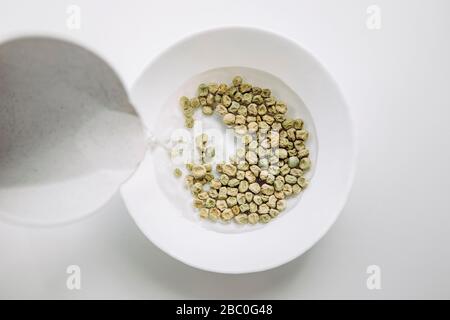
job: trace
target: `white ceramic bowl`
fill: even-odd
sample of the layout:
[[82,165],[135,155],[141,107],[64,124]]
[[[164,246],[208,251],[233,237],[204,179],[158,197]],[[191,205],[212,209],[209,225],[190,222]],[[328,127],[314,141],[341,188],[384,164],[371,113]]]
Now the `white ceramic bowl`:
[[288,210],[268,224],[261,227],[240,229],[232,225],[216,227],[200,222],[189,207],[188,200],[182,196],[182,183],[171,176],[171,167],[162,148],[157,147],[148,153],[136,172],[120,189],[130,213],[141,230],[155,245],[173,257],[191,266],[205,270],[224,273],[246,273],[267,270],[289,262],[307,251],[327,232],[338,216],[346,201],[351,185],[355,163],[355,139],[349,111],[335,81],[314,57],[294,42],[274,33],[245,27],[228,27],[206,31],[191,36],[177,43],[158,56],[148,67],[132,89],[131,99],[149,132],[161,139],[175,126],[182,126],[182,120],[176,98],[182,94],[193,95],[195,86],[200,81],[221,81],[238,72],[247,80],[260,86],[272,88],[275,96],[287,102],[292,113],[303,117],[311,133],[310,145],[314,167],[310,174],[311,182],[298,201],[288,201]]

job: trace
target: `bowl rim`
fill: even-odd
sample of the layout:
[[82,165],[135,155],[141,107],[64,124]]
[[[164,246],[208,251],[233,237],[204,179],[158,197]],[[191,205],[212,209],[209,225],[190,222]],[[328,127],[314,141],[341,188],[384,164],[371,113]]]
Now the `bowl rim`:
[[[307,252],[322,239],[335,223],[342,212],[349,198],[357,167],[358,147],[355,122],[349,105],[342,92],[341,88],[333,76],[324,66],[321,61],[314,56],[311,52],[289,37],[268,29],[244,25],[223,25],[221,26],[209,27],[189,34],[180,38],[150,59],[143,71],[132,83],[130,90],[130,98],[133,104],[131,93],[136,86],[144,76],[145,71],[166,54],[178,46],[198,37],[212,33],[242,30],[261,33],[274,37],[277,37],[303,50],[306,55],[316,63],[321,72],[326,75],[332,85],[336,88],[336,92],[341,100],[350,125],[350,136],[351,154],[349,158],[350,165],[347,180],[343,184],[341,202],[336,208],[334,217],[325,225],[321,228],[316,239],[302,249],[291,256],[287,256],[283,261],[265,265],[261,267],[255,267],[251,270],[239,271],[229,270],[218,267],[207,267],[198,265],[179,257],[167,250],[147,232],[143,228],[137,221],[133,214],[124,191],[128,181],[132,180],[134,176],[143,163],[141,162],[135,172],[124,181],[120,187],[120,192],[125,205],[128,211],[138,228],[156,247],[169,256],[193,268],[210,272],[226,274],[246,274],[267,271],[289,263]],[[142,120],[139,108],[135,108],[138,115]]]

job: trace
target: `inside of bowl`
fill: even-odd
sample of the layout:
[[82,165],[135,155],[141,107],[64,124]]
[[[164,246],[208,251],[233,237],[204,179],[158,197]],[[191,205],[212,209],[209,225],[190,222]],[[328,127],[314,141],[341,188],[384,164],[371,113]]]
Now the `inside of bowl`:
[[[245,67],[223,67],[209,70],[193,76],[180,86],[167,100],[157,114],[158,122],[152,127],[152,131],[159,141],[163,142],[169,146],[179,146],[176,142],[180,136],[186,143],[179,144],[196,155],[194,141],[199,134],[206,133],[210,139],[214,138],[214,144],[216,152],[212,165],[226,161],[235,153],[237,146],[229,139],[238,139],[232,130],[227,131],[220,116],[216,113],[212,116],[204,116],[199,109],[194,116],[196,120],[194,129],[185,129],[183,113],[179,105],[180,96],[195,97],[198,85],[202,83],[230,83],[235,76],[239,75],[248,83],[263,88],[270,88],[274,97],[286,103],[288,107],[288,116],[292,118],[301,118],[304,122],[304,128],[310,133],[306,144],[310,152],[310,157],[313,164],[312,169],[306,172],[305,177],[311,180],[313,174],[318,152],[318,146],[316,132],[313,119],[307,107],[298,94],[280,79],[269,73],[257,69]],[[156,182],[167,198],[172,200],[177,209],[178,214],[193,223],[197,223],[210,230],[227,233],[232,233],[252,231],[268,225],[259,224],[253,225],[239,225],[235,223],[225,222],[216,223],[199,218],[198,211],[192,207],[192,197],[185,185],[183,179],[176,178],[173,174],[174,168],[180,168],[185,176],[189,172],[184,168],[188,158],[174,157],[165,148],[158,148],[150,155],[154,158]],[[285,214],[289,214],[290,209],[294,208],[301,197],[302,193],[289,199],[287,209],[280,214],[280,218]]]
[[145,150],[144,136],[140,122],[129,102],[126,91],[116,74],[106,62],[91,52],[77,45],[56,39],[35,37],[16,39],[0,45],[0,217],[20,223],[48,225],[70,221],[87,215],[103,205],[117,191],[119,186],[134,170],[142,158]]

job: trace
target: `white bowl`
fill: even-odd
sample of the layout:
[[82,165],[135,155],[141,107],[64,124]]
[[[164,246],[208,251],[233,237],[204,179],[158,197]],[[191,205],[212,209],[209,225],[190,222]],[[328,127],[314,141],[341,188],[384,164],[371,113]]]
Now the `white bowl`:
[[148,152],[135,174],[122,186],[121,191],[128,210],[143,233],[158,247],[173,257],[191,266],[205,270],[224,273],[246,273],[267,270],[289,262],[307,251],[327,232],[338,216],[344,205],[350,190],[355,164],[355,140],[350,113],[335,81],[314,57],[294,42],[274,33],[245,27],[230,27],[205,31],[191,36],[177,43],[158,56],[148,67],[132,89],[130,97],[148,131],[161,141],[175,127],[183,125],[177,100],[181,94],[193,95],[195,86],[200,81],[230,81],[233,74],[238,73],[251,83],[270,88],[277,97],[287,102],[292,114],[303,117],[311,133],[309,145],[312,151],[313,169],[310,174],[311,182],[298,201],[288,201],[288,210],[266,225],[253,228],[200,222],[183,194],[182,183],[171,176],[171,167],[164,150],[158,147]]

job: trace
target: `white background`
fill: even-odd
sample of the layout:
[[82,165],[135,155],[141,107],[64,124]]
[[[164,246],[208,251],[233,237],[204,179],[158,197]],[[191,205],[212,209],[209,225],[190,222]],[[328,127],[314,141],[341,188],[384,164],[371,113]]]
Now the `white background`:
[[[259,26],[291,37],[313,53],[325,66],[339,83],[353,113],[357,128],[359,152],[357,173],[348,203],[334,227],[314,248],[300,258],[275,270],[249,275],[223,275],[204,272],[185,266],[162,253],[142,236],[129,216],[118,196],[95,215],[78,223],[58,228],[34,229],[0,223],[0,298],[282,298],[450,298],[450,189],[449,150],[450,88],[449,1],[369,1],[365,0],[325,1],[263,1],[259,0],[193,1],[18,1],[0,0],[0,41],[21,34],[52,34],[77,41],[105,57],[129,87],[155,55],[174,42],[190,33],[214,26],[229,25]],[[66,267],[72,264],[80,265],[82,272],[82,288],[77,292],[66,289]],[[66,25],[66,8],[71,3],[82,8],[82,30],[67,30]],[[380,265],[382,272],[382,290],[368,290],[366,286],[366,267],[373,264]],[[368,30],[366,8],[373,3],[382,9],[381,30]]]

